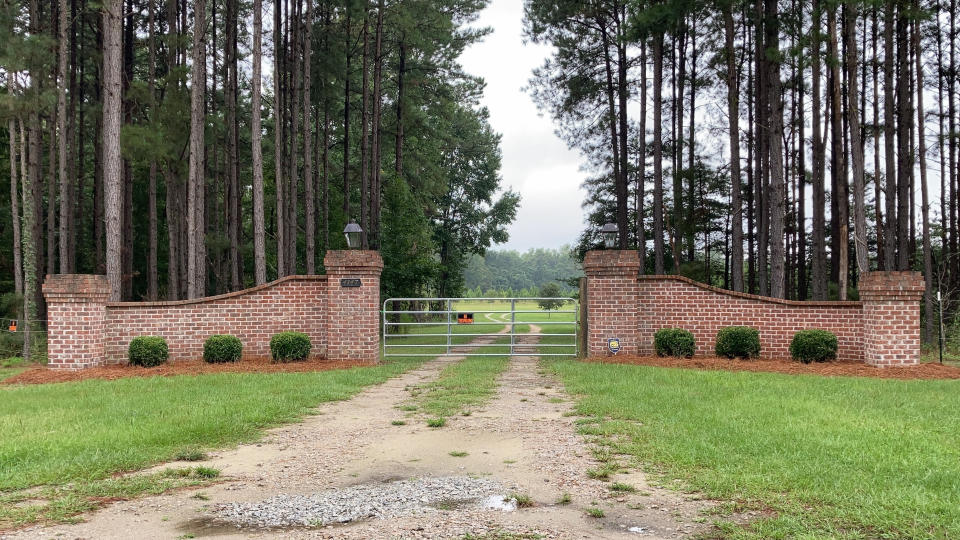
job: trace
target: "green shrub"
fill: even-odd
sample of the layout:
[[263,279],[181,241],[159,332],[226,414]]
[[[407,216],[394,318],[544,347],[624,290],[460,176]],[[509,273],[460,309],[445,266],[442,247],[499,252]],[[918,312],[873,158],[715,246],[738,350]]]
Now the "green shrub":
[[297,332],[282,332],[272,336],[270,343],[270,348],[273,361],[278,362],[302,361],[308,358],[312,347],[310,339],[306,334]]
[[231,335],[213,335],[208,338],[204,344],[203,358],[205,362],[212,363],[218,363],[235,362],[241,359],[243,347],[239,338]]
[[804,363],[817,362],[824,362],[837,359],[838,341],[835,334],[826,330],[812,329],[799,331],[794,336],[790,345],[790,352],[793,359]]
[[168,347],[165,339],[158,336],[139,336],[132,339],[129,345],[128,352],[129,364],[147,367],[152,367],[165,363],[168,358]]
[[695,340],[693,334],[685,329],[677,328],[665,328],[657,331],[654,338],[656,354],[659,356],[692,357],[696,351]]
[[716,337],[716,341],[715,352],[718,356],[730,358],[754,358],[759,356],[761,348],[758,330],[752,327],[738,326],[733,326],[720,329]]

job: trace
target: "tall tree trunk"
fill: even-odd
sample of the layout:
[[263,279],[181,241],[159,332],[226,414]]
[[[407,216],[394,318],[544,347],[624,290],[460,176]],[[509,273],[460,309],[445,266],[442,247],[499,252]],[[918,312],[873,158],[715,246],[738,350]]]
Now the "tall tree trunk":
[[[158,298],[158,225],[157,202],[157,162],[151,158],[149,169],[148,209],[149,219],[148,290],[148,299],[155,302]],[[151,121],[156,118],[155,110],[156,106],[155,89],[156,58],[155,37],[155,5],[154,0],[148,0],[148,37],[149,57],[148,90],[150,107],[149,112]]]
[[274,107],[274,157],[276,204],[275,208],[276,224],[277,278],[286,275],[286,226],[285,211],[283,153],[284,146],[283,141],[284,125],[283,121],[284,113],[283,94],[281,82],[285,71],[284,54],[284,48],[281,34],[282,4],[281,0],[275,0],[273,14],[274,66],[279,66],[280,72],[275,68],[273,72]]
[[401,35],[398,47],[398,60],[397,83],[398,88],[396,106],[396,123],[395,156],[395,172],[398,177],[402,178],[402,166],[404,134],[405,81],[406,69],[406,51],[405,36]]
[[350,105],[351,58],[352,54],[351,47],[351,11],[348,6],[346,13],[345,49],[346,65],[344,81],[343,144],[343,212],[344,220],[348,222],[351,220],[350,205],[350,111]]
[[259,285],[266,282],[266,274],[264,200],[262,142],[261,98],[262,70],[262,0],[254,0],[253,9],[253,60],[251,118],[251,144],[253,175],[253,210],[255,283]]
[[910,143],[911,108],[910,103],[910,65],[908,52],[910,44],[908,36],[908,17],[902,4],[896,20],[897,44],[897,64],[899,68],[899,75],[896,80],[897,106],[897,143],[898,147],[897,194],[897,227],[898,231],[897,238],[898,249],[897,268],[901,270],[908,270],[910,266],[911,222],[912,163],[912,147]]
[[814,300],[823,300],[827,298],[826,236],[825,226],[826,222],[825,212],[826,202],[824,181],[825,159],[825,143],[822,137],[822,125],[821,52],[820,40],[822,15],[820,0],[814,0],[811,30],[811,46],[812,64],[811,68],[812,86],[812,157],[813,161],[812,176],[813,200],[812,261],[811,270],[812,296]]
[[645,274],[646,264],[646,242],[644,226],[645,189],[646,173],[646,140],[647,118],[647,50],[648,44],[645,38],[641,43],[640,57],[641,73],[639,137],[637,165],[636,235],[640,261],[640,275]]
[[663,74],[663,33],[658,33],[653,40],[654,73],[653,92],[654,115],[653,120],[653,141],[654,187],[653,216],[655,263],[655,274],[660,275],[664,274],[664,251],[663,234],[664,230],[663,215],[663,174],[662,161],[663,157],[662,146],[662,96]]
[[102,166],[104,193],[104,209],[106,229],[106,271],[111,290],[110,299],[119,302],[122,292],[122,243],[123,239],[122,220],[122,168],[120,148],[122,73],[122,60],[121,41],[122,27],[121,18],[123,6],[122,0],[106,0],[103,5],[103,77]]
[[303,165],[305,216],[305,240],[306,270],[307,274],[315,274],[316,245],[315,234],[315,180],[313,172],[312,107],[311,98],[311,54],[313,46],[313,26],[314,22],[313,7],[313,0],[307,0],[306,9],[304,42],[302,111],[303,119]]
[[731,263],[731,274],[733,291],[744,291],[743,272],[742,208],[741,195],[740,160],[739,137],[739,85],[737,76],[734,43],[734,22],[731,4],[723,4],[723,14],[725,33],[726,76],[729,126],[731,191],[731,206],[730,211],[732,232]]
[[57,252],[57,226],[56,221],[58,205],[57,200],[57,154],[57,130],[58,120],[52,117],[48,123],[49,133],[49,145],[47,154],[48,160],[47,189],[46,222],[46,274],[55,274],[57,270],[56,260]]
[[625,3],[620,3],[612,8],[616,25],[616,41],[615,45],[617,52],[617,88],[618,106],[620,162],[620,172],[619,183],[616,187],[617,199],[617,219],[619,231],[619,249],[625,249],[629,247],[628,194],[628,172],[629,168],[628,147],[628,67],[627,50],[628,44],[624,28],[627,23],[626,18]]
[[610,139],[609,141],[611,152],[610,160],[613,170],[614,183],[616,196],[616,219],[618,230],[618,245],[619,249],[625,249],[624,237],[627,233],[626,224],[626,215],[621,216],[620,203],[622,199],[625,203],[625,195],[621,197],[620,189],[623,183],[622,176],[626,173],[621,168],[620,153],[626,149],[621,149],[618,134],[618,121],[615,104],[615,89],[610,51],[610,41],[607,28],[607,22],[603,15],[598,13],[596,17],[596,21],[600,28],[605,70],[605,90],[607,105],[607,119]]
[[204,207],[205,195],[205,145],[204,141],[205,113],[204,107],[206,83],[206,0],[196,0],[194,14],[193,51],[193,64],[191,72],[191,123],[187,211],[188,215],[188,298],[204,297],[206,280],[205,264],[206,260]]
[[[135,225],[133,218],[133,185],[134,181],[131,162],[121,155],[123,174],[123,205],[122,229],[123,233],[122,256],[122,298],[126,300],[132,299],[133,289],[133,252]],[[133,123],[133,100],[128,95],[134,76],[134,46],[135,34],[134,29],[137,23],[137,13],[133,8],[133,0],[126,0],[125,14],[123,18],[123,65],[122,92],[123,122],[125,126]]]
[[[58,169],[60,197],[59,206],[59,237],[60,273],[65,274],[71,272],[72,262],[70,248],[71,226],[73,219],[71,204],[72,182],[67,173],[68,156],[67,151],[68,138],[66,126],[67,108],[66,94],[68,49],[70,42],[68,38],[69,12],[67,0],[59,0],[59,16],[58,89],[57,117]],[[48,203],[53,206],[53,199]]]
[[869,271],[869,265],[866,223],[864,154],[861,133],[857,91],[861,88],[858,83],[857,62],[858,56],[855,36],[857,16],[857,3],[849,3],[844,6],[844,16],[846,20],[844,27],[845,61],[849,83],[847,98],[847,103],[851,150],[851,156],[854,190],[854,233],[857,269],[860,274]]
[[382,51],[383,33],[383,20],[385,5],[384,0],[378,0],[375,38],[374,65],[372,131],[373,138],[372,157],[371,208],[371,229],[368,234],[371,248],[378,249],[381,243],[380,232],[382,179],[381,170],[381,155],[382,151],[381,134],[382,112],[382,78],[383,56]]
[[828,17],[830,57],[836,61],[831,62],[830,71],[831,97],[831,127],[832,167],[831,172],[833,188],[832,204],[836,214],[831,216],[834,223],[833,230],[836,236],[834,241],[835,251],[832,255],[837,269],[836,277],[838,284],[838,298],[844,301],[847,297],[848,250],[847,179],[842,127],[843,113],[841,77],[839,62],[840,56],[838,43],[836,5],[828,5]]
[[242,286],[241,272],[242,262],[240,247],[240,236],[241,228],[240,205],[241,199],[238,164],[238,140],[237,99],[238,89],[237,29],[239,21],[237,0],[226,0],[226,9],[225,64],[227,75],[225,85],[227,144],[228,205],[228,228],[231,290],[239,290]]
[[879,68],[880,64],[879,55],[879,11],[877,5],[873,5],[871,15],[872,23],[871,27],[872,41],[872,73],[873,95],[872,112],[873,116],[872,125],[874,156],[874,208],[876,224],[877,246],[878,252],[877,256],[878,268],[884,271],[886,260],[886,232],[883,214],[883,202],[881,196],[883,192],[880,143],[881,133],[880,117]]
[[[769,127],[770,208],[770,293],[774,298],[784,298],[785,276],[784,227],[786,204],[783,159],[783,105],[781,89],[779,50],[779,28],[777,0],[765,0],[765,19],[764,23],[767,39],[766,43],[768,75],[767,80],[770,110]],[[770,53],[776,56],[770,58]]]
[[[299,185],[298,162],[299,149],[297,146],[299,126],[297,119],[297,92],[301,84],[301,60],[300,47],[301,43],[300,16],[301,0],[292,0],[293,6],[288,5],[286,23],[286,28],[293,28],[285,33],[291,35],[289,49],[291,60],[288,64],[289,80],[285,103],[289,104],[286,108],[288,116],[288,136],[285,153],[289,169],[289,180],[286,200],[287,204],[287,241],[286,245],[287,253],[287,275],[297,274],[297,249],[298,228],[297,201],[299,194]],[[290,13],[290,7],[295,11]]]
[[894,113],[894,42],[893,38],[894,16],[894,0],[886,0],[884,7],[884,136],[886,187],[885,191],[886,223],[885,232],[884,267],[890,271],[896,267],[896,252],[898,232],[896,197],[897,193],[896,182],[897,168],[896,170],[894,136],[895,132]]
[[[10,173],[10,194],[13,246],[12,246],[15,293],[19,295],[24,293],[23,272],[21,255],[22,251],[21,234],[21,217],[19,208],[20,204],[20,191],[18,187],[17,132],[15,119],[12,115],[8,121]],[[8,94],[14,96],[14,88],[13,75],[8,76]],[[21,147],[21,152],[25,151],[25,148]]]
[[360,199],[360,207],[361,243],[363,249],[369,249],[368,235],[370,228],[369,219],[370,197],[369,168],[369,79],[368,75],[369,53],[369,12],[365,7],[362,31],[361,92],[360,154],[361,166]]
[[[933,268],[929,218],[930,210],[929,192],[927,183],[926,142],[925,126],[926,121],[923,96],[924,92],[924,74],[922,60],[920,25],[919,21],[914,20],[913,25],[912,45],[915,62],[916,76],[918,147],[921,193],[922,244],[923,254],[923,268],[925,284],[924,303],[924,341],[930,344],[933,340],[934,311],[933,296]],[[913,5],[917,7],[918,2],[914,0]]]

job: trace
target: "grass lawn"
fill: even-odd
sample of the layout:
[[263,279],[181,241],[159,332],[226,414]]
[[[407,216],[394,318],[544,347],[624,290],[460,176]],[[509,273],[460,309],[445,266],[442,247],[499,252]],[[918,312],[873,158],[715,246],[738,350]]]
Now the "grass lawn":
[[392,359],[377,366],[309,373],[245,374],[134,378],[111,381],[92,380],[74,383],[1,387],[0,396],[0,493],[41,485],[61,485],[69,482],[102,479],[116,472],[136,470],[169,459],[186,450],[221,447],[256,439],[265,428],[298,419],[322,402],[348,399],[367,386],[381,382],[419,364],[422,359]]
[[646,465],[666,481],[680,479],[683,486],[711,497],[775,511],[743,527],[721,522],[723,535],[734,538],[960,538],[960,385],[960,381],[907,381],[702,371],[585,363],[560,359],[548,364],[560,375],[568,391],[578,396],[578,413],[597,420],[583,424],[586,433],[596,435],[616,453],[627,454],[635,466]]

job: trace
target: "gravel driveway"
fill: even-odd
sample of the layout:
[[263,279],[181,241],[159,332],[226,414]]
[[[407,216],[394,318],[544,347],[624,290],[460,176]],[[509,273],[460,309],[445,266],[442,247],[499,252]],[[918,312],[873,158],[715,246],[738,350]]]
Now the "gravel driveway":
[[[624,472],[611,479],[636,486],[636,493],[612,492],[608,483],[588,478],[584,471],[597,465],[584,438],[576,433],[571,401],[554,380],[541,372],[534,357],[516,357],[501,378],[496,398],[469,416],[450,418],[445,428],[433,429],[398,408],[414,386],[434,379],[445,365],[458,359],[438,359],[343,402],[324,404],[302,422],[269,431],[261,442],[215,453],[206,465],[221,469],[224,481],[213,486],[117,503],[85,517],[84,523],[21,530],[8,538],[273,538],[464,538],[501,538],[510,533],[537,538],[681,538],[709,529],[698,517],[707,503],[648,485],[641,471]],[[534,505],[521,508],[505,500],[514,495],[528,496]],[[586,512],[595,507],[603,510],[605,518],[589,517]],[[395,427],[391,421],[403,419],[409,423]],[[557,502],[566,493],[570,499],[566,505]]]

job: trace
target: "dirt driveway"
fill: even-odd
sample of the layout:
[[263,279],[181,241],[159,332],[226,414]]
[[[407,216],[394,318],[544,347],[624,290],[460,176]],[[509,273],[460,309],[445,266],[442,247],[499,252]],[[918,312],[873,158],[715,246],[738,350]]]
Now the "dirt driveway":
[[[599,465],[583,437],[577,434],[571,401],[554,379],[541,372],[534,357],[516,357],[502,375],[496,398],[469,416],[450,418],[445,428],[431,429],[419,418],[398,408],[410,399],[410,389],[435,378],[444,366],[458,359],[435,360],[379,386],[369,388],[349,401],[325,404],[303,422],[269,431],[261,442],[215,453],[207,465],[221,469],[224,481],[212,486],[117,503],[87,516],[83,523],[21,530],[9,538],[296,538],[680,538],[708,529],[700,515],[707,503],[648,485],[643,474],[636,470],[613,476],[609,482],[589,479],[586,470]],[[534,505],[520,508],[428,502],[410,512],[334,525],[262,528],[230,519],[224,507],[258,516],[280,500],[297,507],[297,496],[328,495],[334,499],[349,492],[401,487],[426,480],[454,479],[458,482],[476,481],[484,489],[529,496]],[[615,492],[609,488],[613,481],[635,485],[637,492]],[[602,510],[603,518],[587,515],[590,509]],[[404,505],[418,502],[403,496]]]

